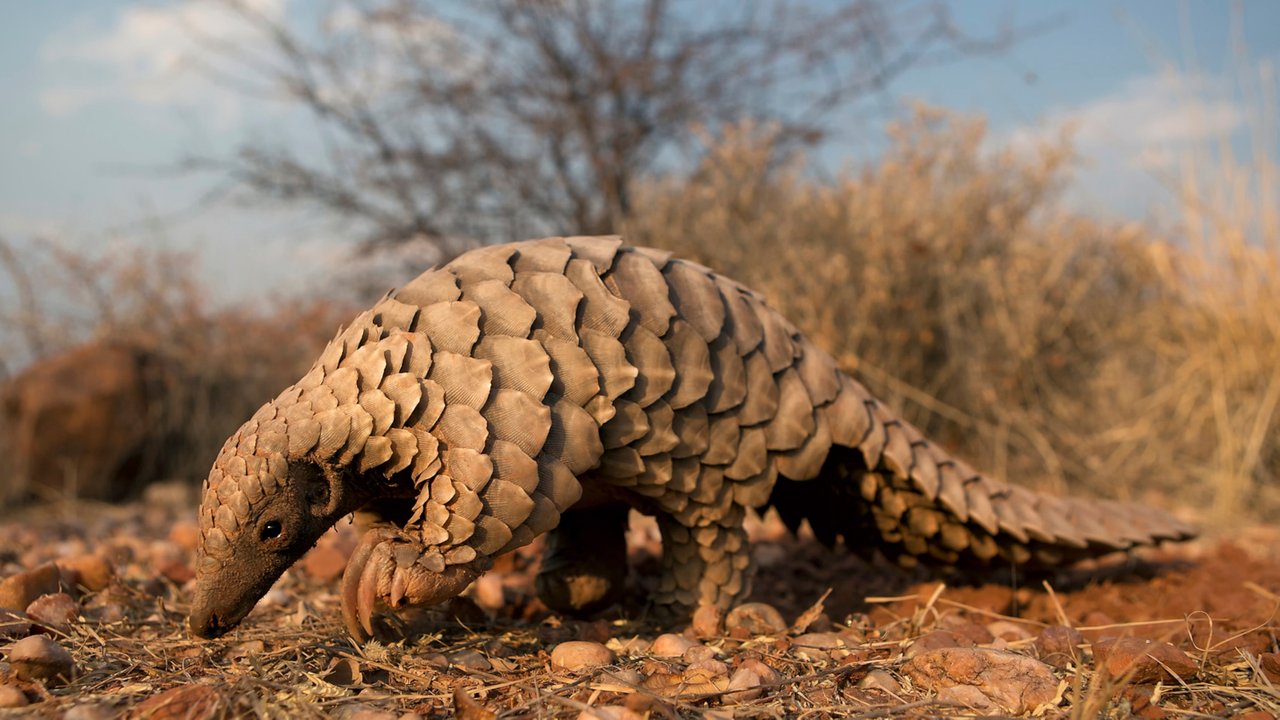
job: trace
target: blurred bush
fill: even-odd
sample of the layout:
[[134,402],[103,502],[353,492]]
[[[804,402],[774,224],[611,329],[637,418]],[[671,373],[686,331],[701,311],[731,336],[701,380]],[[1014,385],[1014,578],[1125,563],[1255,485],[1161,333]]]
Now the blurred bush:
[[[805,172],[804,157],[779,155],[769,129],[748,125],[728,129],[692,173],[645,184],[637,198],[638,215],[626,230],[630,241],[673,249],[756,288],[875,392],[928,434],[998,476],[1056,491],[1070,491],[1211,509],[1217,521],[1280,516],[1276,403],[1280,390],[1280,259],[1276,224],[1254,223],[1271,205],[1236,196],[1221,206],[1193,191],[1182,201],[1187,218],[1205,218],[1209,206],[1229,208],[1170,241],[1139,225],[1107,223],[1065,212],[1058,199],[1074,162],[1067,138],[1035,147],[990,147],[984,123],[923,107],[890,129],[890,147],[875,166],[825,182]],[[1259,187],[1220,176],[1237,189]]]
[[13,374],[2,387],[5,452],[0,453],[0,500],[74,497],[117,499],[161,478],[202,479],[223,441],[264,402],[303,373],[340,324],[351,316],[351,308],[321,300],[256,298],[218,309],[195,275],[193,260],[184,254],[119,247],[99,255],[71,252],[48,242],[26,246],[20,256],[10,245],[0,246],[0,258],[15,287],[14,310],[0,317],[0,330],[7,334],[3,362]]

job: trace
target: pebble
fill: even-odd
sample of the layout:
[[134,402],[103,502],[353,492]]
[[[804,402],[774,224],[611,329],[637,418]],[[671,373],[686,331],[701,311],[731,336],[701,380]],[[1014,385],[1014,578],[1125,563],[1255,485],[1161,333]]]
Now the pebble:
[[1271,653],[1264,653],[1259,656],[1259,662],[1262,673],[1274,684],[1280,685],[1280,653],[1269,652]]
[[715,658],[717,654],[715,648],[700,644],[694,644],[685,651],[681,657],[684,662],[689,663],[694,663]]
[[684,679],[691,683],[706,683],[728,675],[728,667],[724,662],[713,659],[704,659],[689,663],[683,673]]
[[760,697],[764,693],[761,687],[762,681],[760,675],[750,668],[740,667],[731,676],[728,688],[731,692],[723,697],[722,703],[727,705],[752,701]]
[[492,669],[492,665],[488,659],[480,652],[474,649],[465,649],[452,653],[447,656],[450,664],[456,667],[469,670],[488,671]]
[[0,608],[16,611],[21,611],[42,595],[61,592],[62,575],[56,564],[51,562],[11,576],[0,581]]
[[756,673],[761,679],[762,683],[769,685],[779,682],[780,676],[777,671],[760,660],[753,658],[749,658],[741,663],[740,667],[749,669]]
[[1041,660],[1055,667],[1062,668],[1073,662],[1078,663],[1084,638],[1080,632],[1072,627],[1061,625],[1053,625],[1043,629],[1037,637],[1034,644],[1039,653]]
[[[946,689],[961,686],[971,686],[989,702],[1015,714],[1029,712],[1041,705],[1052,701],[1057,695],[1058,682],[1049,666],[1030,657],[1005,651],[977,648],[942,648],[919,654],[907,661],[903,668],[904,673],[920,686],[939,693]],[[951,690],[949,698],[974,707],[985,707],[978,703],[973,690]]]
[[616,659],[615,654],[601,643],[588,641],[569,641],[558,645],[551,651],[551,663],[553,667],[566,670],[575,671],[613,664]]
[[44,680],[49,686],[59,685],[71,679],[74,672],[74,664],[71,655],[57,643],[41,635],[34,635],[23,639],[14,644],[10,650],[8,660],[18,677],[25,680]]
[[332,545],[318,545],[311,550],[303,557],[301,562],[302,568],[309,576],[321,582],[330,582],[341,576],[345,570],[348,559],[344,553]]
[[30,634],[31,626],[24,614],[9,610],[0,608],[0,639],[15,639],[24,637]]
[[70,596],[64,593],[41,595],[26,608],[26,614],[33,620],[44,626],[64,633],[68,631],[80,614],[80,605]]
[[959,647],[963,644],[958,637],[948,630],[934,630],[919,637],[910,643],[905,653],[906,657],[910,658],[939,649]]
[[1092,648],[1096,664],[1107,671],[1113,679],[1131,674],[1132,683],[1143,683],[1161,681],[1185,681],[1195,676],[1198,668],[1195,662],[1185,653],[1168,642],[1158,642],[1132,637],[1118,638],[1105,638],[1094,643]]
[[603,680],[619,683],[626,686],[637,686],[641,684],[644,679],[641,673],[637,670],[633,668],[621,668],[614,671],[610,671],[603,674]]
[[691,648],[700,644],[683,636],[671,633],[667,633],[659,636],[655,639],[649,649],[650,654],[657,657],[681,657]]
[[984,645],[992,642],[995,638],[992,632],[983,626],[963,618],[955,616],[949,616],[943,625],[942,629],[951,633],[958,639],[959,645],[968,647],[978,645]]
[[80,586],[91,592],[98,592],[108,587],[116,575],[115,567],[107,558],[99,554],[85,554],[57,561],[57,565],[65,573],[72,584]]
[[771,605],[756,602],[743,604],[730,610],[725,620],[725,627],[731,637],[740,638],[745,638],[763,635],[775,635],[785,633],[788,626],[780,613]]
[[194,684],[175,687],[148,698],[134,707],[130,714],[131,718],[167,719],[215,717],[226,710],[226,700],[217,688],[209,684]]
[[883,691],[896,696],[902,693],[902,688],[899,682],[887,671],[880,669],[873,669],[859,681],[858,687],[864,689],[875,689]]
[[986,629],[994,638],[1002,639],[1008,642],[1016,642],[1031,639],[1033,635],[1026,626],[1018,623],[1002,620],[998,620],[987,624]]
[[10,685],[0,685],[0,709],[10,709],[24,707],[28,705],[29,701],[25,694],[19,689]]
[[171,528],[169,534],[169,540],[178,546],[190,552],[194,552],[198,548],[200,541],[200,532],[198,527],[194,522],[186,521],[177,521]]

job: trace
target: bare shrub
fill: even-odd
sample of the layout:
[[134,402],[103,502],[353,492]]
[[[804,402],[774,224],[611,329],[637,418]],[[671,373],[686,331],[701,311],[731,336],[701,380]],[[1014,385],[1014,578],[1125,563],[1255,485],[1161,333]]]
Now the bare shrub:
[[[76,480],[93,497],[113,498],[161,477],[201,479],[225,438],[264,402],[302,373],[351,309],[319,300],[255,298],[241,305],[219,308],[196,278],[190,255],[120,246],[102,254],[76,253],[51,243],[32,243],[20,254],[0,242],[0,258],[18,293],[0,315],[0,332],[10,339],[3,361],[14,375],[5,389],[6,397],[24,399],[10,404],[3,435],[12,444],[24,421],[23,413],[43,412],[39,442],[29,439],[5,453],[14,491],[29,480],[31,493],[56,497],[75,488],[56,475],[58,467],[67,465],[83,438],[47,437],[51,434],[80,432],[71,416],[96,418],[93,424],[135,428],[124,435],[102,427],[102,441],[129,444],[106,453],[105,458],[130,458],[129,463],[105,462],[82,465],[104,476]],[[89,373],[117,378],[110,393],[58,369],[72,361]],[[24,456],[43,477],[18,478]],[[55,385],[61,390],[59,399],[49,395]],[[130,366],[124,358],[137,358],[137,368]]]
[[676,249],[758,288],[875,391],[930,434],[1000,475],[1058,490],[1073,486],[1116,497],[1166,496],[1164,501],[1216,506],[1218,519],[1256,512],[1273,517],[1280,505],[1271,487],[1280,462],[1275,451],[1280,301],[1275,249],[1248,243],[1235,228],[1218,226],[1199,239],[1212,253],[1157,238],[1141,226],[1112,224],[1064,213],[1057,192],[1069,175],[1072,157],[1067,140],[1032,150],[987,149],[984,123],[922,108],[910,119],[890,128],[891,147],[878,165],[824,183],[804,174],[803,157],[779,153],[768,128],[741,126],[731,129],[693,173],[646,184],[638,195],[638,214],[628,228],[631,241]]

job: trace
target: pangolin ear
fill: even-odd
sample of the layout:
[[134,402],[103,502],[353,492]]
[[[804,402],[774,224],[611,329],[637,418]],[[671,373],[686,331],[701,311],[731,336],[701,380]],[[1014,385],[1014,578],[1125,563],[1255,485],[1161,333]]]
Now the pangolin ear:
[[308,462],[294,462],[290,469],[290,474],[311,513],[318,516],[323,516],[327,515],[331,505],[335,502],[335,494],[330,477],[333,473],[327,472],[316,464]]

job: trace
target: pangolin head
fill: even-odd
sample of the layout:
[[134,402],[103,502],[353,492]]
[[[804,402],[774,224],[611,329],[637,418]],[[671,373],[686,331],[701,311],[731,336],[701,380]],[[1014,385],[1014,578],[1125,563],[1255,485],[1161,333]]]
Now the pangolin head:
[[220,452],[205,482],[199,516],[201,537],[197,557],[196,586],[188,624],[193,635],[209,639],[224,634],[240,622],[279,577],[311,547],[323,533],[364,501],[344,468],[302,457],[290,458],[287,422],[272,422],[278,415],[275,401],[268,404],[227,441]]

